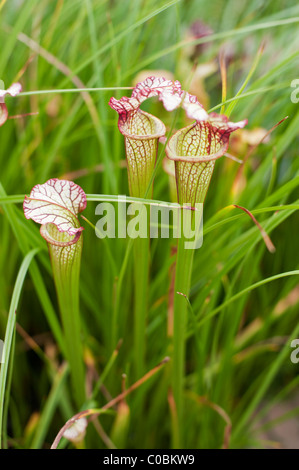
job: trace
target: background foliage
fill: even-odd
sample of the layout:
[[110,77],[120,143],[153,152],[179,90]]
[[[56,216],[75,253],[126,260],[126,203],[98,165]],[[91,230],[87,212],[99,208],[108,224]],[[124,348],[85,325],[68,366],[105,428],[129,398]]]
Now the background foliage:
[[[0,2],[0,77],[7,87],[16,80],[22,82],[23,94],[7,101],[10,116],[28,113],[38,114],[7,121],[0,131],[0,338],[4,338],[8,323],[17,308],[15,333],[9,360],[4,407],[3,445],[11,447],[48,447],[65,421],[78,411],[72,401],[72,392],[57,337],[57,302],[46,245],[35,224],[25,220],[20,202],[33,186],[53,177],[69,178],[80,184],[87,194],[128,194],[123,138],[118,131],[116,113],[107,105],[111,96],[120,97],[129,92],[113,88],[133,86],[140,71],[163,69],[182,82],[182,87],[196,93],[208,110],[222,102],[219,52],[225,51],[227,70],[227,99],[233,98],[247,78],[262,43],[264,50],[255,70],[230,116],[233,121],[248,118],[247,131],[270,129],[282,119],[289,116],[254,150],[235,181],[241,164],[224,157],[217,161],[204,209],[204,245],[196,252],[193,271],[185,385],[184,447],[189,448],[222,447],[225,425],[231,448],[270,445],[259,441],[260,421],[270,407],[292,395],[298,384],[298,366],[290,362],[290,341],[299,336],[298,313],[298,187],[299,179],[298,144],[299,107],[291,99],[291,81],[298,77],[298,37],[299,7],[296,1],[184,0],[180,1],[142,0],[129,1],[97,0],[10,0]],[[132,313],[133,282],[128,240],[99,240],[87,223],[81,221],[85,228],[80,291],[88,398],[84,407],[101,406],[133,382]],[[128,407],[118,408],[88,427],[86,447],[168,448],[171,444],[172,416],[168,398],[168,365],[127,399]],[[147,371],[169,354],[167,334],[168,295],[173,261],[172,240],[153,240],[151,256],[150,307],[147,331]],[[128,260],[119,299],[118,338],[123,340],[118,354],[112,355],[111,332],[117,284],[127,252]],[[242,160],[253,146],[259,139],[240,131],[231,140],[230,153]],[[160,163],[155,178],[154,199],[171,201],[168,176]],[[157,115],[170,127],[178,128],[186,124],[182,114],[174,121],[154,99],[143,108]],[[230,204],[242,205],[252,212],[270,236],[276,248],[275,253],[269,253],[258,229],[247,215]],[[198,40],[189,29],[196,19],[211,27],[211,34]],[[29,274],[19,277],[20,300],[14,288],[22,262],[28,262]],[[84,215],[95,224],[95,202],[90,201]],[[202,64],[209,64],[210,72],[206,78],[194,79]],[[41,248],[32,260],[24,257],[34,248]],[[83,91],[84,87],[113,89]],[[73,446],[63,440],[61,446]],[[291,417],[299,411],[294,408]]]

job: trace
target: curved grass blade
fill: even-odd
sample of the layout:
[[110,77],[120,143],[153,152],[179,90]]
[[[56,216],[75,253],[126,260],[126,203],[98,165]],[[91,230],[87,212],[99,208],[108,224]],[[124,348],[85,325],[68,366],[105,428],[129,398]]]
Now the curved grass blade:
[[41,250],[38,249],[32,249],[25,257],[20,268],[15,284],[9,311],[2,354],[2,361],[0,375],[0,447],[1,449],[2,435],[2,428],[3,410],[5,395],[5,388],[7,377],[8,367],[10,359],[12,339],[13,339],[16,317],[16,310],[17,310],[21,293],[26,275],[31,262],[36,254]]

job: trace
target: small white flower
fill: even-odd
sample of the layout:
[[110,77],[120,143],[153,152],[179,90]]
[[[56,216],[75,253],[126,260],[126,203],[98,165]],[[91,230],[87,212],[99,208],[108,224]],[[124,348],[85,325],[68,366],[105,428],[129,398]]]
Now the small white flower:
[[8,112],[7,107],[4,100],[6,95],[8,94],[13,97],[17,95],[22,91],[22,87],[19,83],[15,83],[8,88],[7,90],[3,89],[1,89],[1,84],[3,87],[3,83],[4,82],[0,81],[0,127],[7,121],[8,117]]
[[17,96],[22,90],[22,87],[20,83],[13,83],[7,90],[1,89],[0,90],[0,100],[2,99],[8,94],[13,97]]
[[84,437],[86,433],[86,430],[88,423],[87,419],[83,417],[84,418],[80,418],[73,423],[69,428],[65,430],[63,436],[67,439],[72,442],[80,442]]

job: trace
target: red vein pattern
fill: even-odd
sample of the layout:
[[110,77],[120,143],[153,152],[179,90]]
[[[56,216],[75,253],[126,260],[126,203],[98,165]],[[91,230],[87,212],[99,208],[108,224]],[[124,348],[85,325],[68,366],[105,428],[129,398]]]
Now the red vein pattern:
[[171,111],[181,106],[185,111],[188,117],[195,120],[194,124],[178,131],[169,141],[166,148],[167,157],[176,162],[176,173],[179,199],[180,203],[192,204],[196,202],[203,202],[210,180],[213,171],[215,160],[223,155],[227,150],[231,132],[246,125],[247,120],[236,123],[229,122],[226,116],[213,113],[208,115],[196,97],[182,90],[179,82],[149,76],[146,80],[137,84],[133,90],[131,97],[124,97],[119,100],[112,97],[108,103],[119,115],[118,125],[121,133],[125,136],[125,140],[130,190],[132,195],[142,197],[155,164],[158,142],[165,134],[165,127],[163,123],[153,116],[140,110],[140,104],[145,100],[153,96],[158,96],[167,111]]
[[23,204],[24,214],[27,219],[32,219],[43,226],[41,232],[43,236],[47,231],[48,224],[54,224],[59,232],[66,232],[70,236],[74,236],[83,230],[78,221],[77,214],[83,211],[86,207],[86,196],[81,187],[70,181],[55,179],[49,179],[46,183],[36,185],[32,190],[29,197],[26,196]]
[[178,81],[165,80],[164,78],[149,77],[145,80],[137,84],[133,90],[131,97],[122,97],[119,101],[113,97],[110,99],[109,104],[119,114],[121,119],[124,120],[130,119],[130,113],[133,113],[139,109],[141,103],[147,99],[154,96],[158,96],[167,110],[171,111],[175,109],[179,106],[183,92],[182,93],[180,82]]
[[159,78],[151,76],[142,82],[138,83],[133,90],[131,97],[122,97],[119,101],[113,97],[110,99],[109,104],[114,110],[118,112],[120,120],[123,124],[133,119],[138,111],[141,103],[147,99],[154,96],[158,96],[167,111],[172,111],[182,106],[185,110],[189,118],[199,120],[206,119],[208,116],[202,105],[198,102],[197,97],[188,93],[181,89],[181,85],[179,81],[175,81],[167,80],[163,77]]
[[109,100],[109,104],[119,115],[118,125],[120,132],[125,136],[125,143],[128,166],[128,176],[129,180],[130,194],[139,197],[143,197],[146,188],[150,181],[155,164],[159,139],[165,135],[166,131],[164,124],[154,116],[139,109],[142,102],[151,97],[156,96],[161,100],[166,110],[171,111],[181,106],[185,109],[188,117],[199,120],[206,119],[208,115],[195,96],[185,92],[181,89],[181,82],[168,80],[162,77],[158,78],[151,76],[142,82],[138,83],[132,92],[131,97],[122,97],[119,101],[113,97]]
[[152,173],[155,165],[158,146],[158,140],[165,135],[166,129],[163,123],[156,117],[139,109],[141,103],[152,96],[158,96],[163,103],[166,109],[170,111],[176,108],[181,101],[182,93],[181,87],[179,82],[174,82],[161,78],[149,77],[143,82],[138,83],[134,89],[130,98],[124,97],[118,100],[112,97],[109,102],[109,105],[118,112],[119,116],[118,124],[120,132],[124,135],[127,160],[128,164],[128,174],[130,194],[139,197],[143,197],[151,178]]
[[247,122],[246,120],[236,123],[229,122],[226,116],[211,113],[206,120],[197,121],[189,126],[180,130],[173,135],[167,144],[166,151],[168,158],[175,161],[178,197],[179,203],[193,206],[197,203],[203,203],[206,195],[216,160],[225,154],[228,148],[230,134],[237,129],[244,127]]

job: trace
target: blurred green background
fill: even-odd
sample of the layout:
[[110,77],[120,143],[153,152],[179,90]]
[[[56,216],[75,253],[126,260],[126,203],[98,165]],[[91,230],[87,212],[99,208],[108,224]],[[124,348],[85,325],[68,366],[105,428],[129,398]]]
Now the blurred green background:
[[[0,76],[6,87],[19,80],[24,90],[17,98],[5,98],[10,117],[28,113],[36,114],[8,120],[0,129],[0,338],[4,338],[16,278],[25,255],[34,247],[42,247],[25,278],[17,310],[15,339],[10,357],[4,405],[3,446],[20,448],[48,448],[64,422],[78,411],[74,406],[67,372],[59,368],[63,361],[50,321],[59,316],[46,244],[39,234],[39,227],[25,219],[21,205],[4,197],[29,194],[34,185],[55,177],[72,179],[89,194],[128,194],[123,137],[117,129],[117,114],[107,105],[110,97],[130,96],[130,91],[116,88],[133,86],[148,75],[163,75],[181,81],[182,87],[197,95],[206,108],[220,112],[222,86],[219,59],[221,53],[227,68],[227,100],[234,97],[248,76],[263,43],[263,52],[230,117],[233,122],[248,118],[248,127],[232,135],[228,152],[245,164],[223,157],[217,161],[204,209],[204,244],[195,255],[190,300],[192,307],[189,318],[185,386],[184,448],[220,448],[225,441],[230,447],[288,446],[289,439],[260,437],[269,426],[269,410],[293,396],[299,383],[298,366],[290,361],[290,341],[299,336],[298,311],[298,197],[299,171],[298,148],[299,106],[291,101],[291,81],[298,78],[299,47],[299,6],[296,1],[186,0],[168,2],[159,0],[9,0],[0,2]],[[121,392],[124,373],[127,386],[133,383],[132,312],[133,281],[130,259],[125,272],[118,322],[118,337],[123,340],[118,356],[111,356],[110,333],[116,286],[128,244],[127,240],[99,240],[89,226],[82,221],[85,228],[80,288],[82,333],[87,373],[86,385],[89,399],[83,407],[99,407]],[[171,409],[168,398],[168,365],[127,399],[128,409],[117,408],[88,427],[85,447],[166,448],[171,446]],[[169,288],[173,261],[171,240],[153,240],[151,255],[150,304],[147,333],[147,370],[151,369],[168,354],[167,324]],[[160,117],[169,128],[186,126],[186,118],[180,113],[175,121],[154,98],[145,104],[144,109]],[[154,199],[171,201],[169,178],[159,163],[154,186]],[[233,203],[249,209],[269,235],[276,249],[275,253],[269,253],[258,229],[248,215],[236,208],[223,209]],[[89,202],[84,215],[96,224],[95,202]],[[283,420],[296,419],[299,409],[293,404]],[[259,144],[265,133],[287,116],[285,120]],[[112,270],[110,251],[117,271]],[[73,446],[63,439],[62,446]]]

